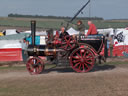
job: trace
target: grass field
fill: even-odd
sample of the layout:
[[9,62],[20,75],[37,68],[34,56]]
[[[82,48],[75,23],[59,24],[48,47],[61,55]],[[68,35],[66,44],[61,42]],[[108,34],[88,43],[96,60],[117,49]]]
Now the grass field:
[[38,28],[49,29],[49,28],[58,29],[60,28],[62,22],[66,23],[64,22],[66,21],[59,19],[60,20],[56,19],[40,19],[30,18],[32,19],[26,18],[0,18],[0,26],[6,26],[11,27],[9,26],[14,27],[30,27],[30,21],[32,20],[36,20],[37,22],[37,26]]
[[[30,27],[30,21],[32,20],[36,20],[37,22],[37,28],[47,29],[51,28],[55,29],[59,29],[62,25],[62,22],[65,27],[66,25],[68,20],[58,19],[47,19],[31,18],[15,18],[1,17],[0,20],[0,26],[16,27]],[[96,24],[97,28],[126,28],[124,27],[128,26],[128,20],[94,20],[93,22]],[[72,22],[74,23],[69,25],[75,28],[77,27],[73,24],[76,24],[77,21],[75,20]],[[87,21],[88,20],[83,20],[83,21],[87,28],[88,28]]]

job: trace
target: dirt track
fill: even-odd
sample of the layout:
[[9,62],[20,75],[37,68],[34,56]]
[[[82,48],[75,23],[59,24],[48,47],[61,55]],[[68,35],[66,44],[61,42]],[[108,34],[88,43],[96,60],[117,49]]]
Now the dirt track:
[[61,68],[45,70],[46,71],[42,74],[38,75],[31,75],[25,70],[16,70],[0,71],[0,96],[128,96],[128,65],[125,64],[116,66],[114,65],[110,65],[96,66],[92,72],[84,73],[75,73],[72,69],[68,68]]

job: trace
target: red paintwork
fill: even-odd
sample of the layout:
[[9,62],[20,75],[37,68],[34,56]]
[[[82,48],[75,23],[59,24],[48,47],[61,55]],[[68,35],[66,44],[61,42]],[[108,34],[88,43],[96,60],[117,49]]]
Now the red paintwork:
[[22,49],[20,48],[8,48],[4,49],[0,49],[0,61],[22,61],[23,60],[22,57]]
[[53,41],[54,45],[61,44],[61,43],[62,42],[57,39]]
[[89,27],[89,31],[88,29],[87,35],[96,35],[97,33],[97,29],[95,25],[94,24],[90,24]]
[[[27,62],[26,67],[27,69],[31,75],[38,74],[39,74],[43,71],[44,67],[44,62],[38,57],[34,57],[30,58]],[[35,63],[34,64],[34,62],[35,62]]]
[[[128,53],[128,45],[120,45],[118,46],[113,46],[113,56],[125,56],[121,53],[126,52]],[[104,48],[103,46],[101,53],[100,51],[100,55],[104,56]],[[110,49],[108,49],[108,56],[110,56]]]
[[65,36],[63,40],[62,38],[61,44],[61,48],[67,51],[71,50],[72,49],[77,45],[75,44],[76,42],[74,38],[70,36]]
[[[113,56],[125,56],[121,53],[123,52],[124,52],[124,51],[128,53],[128,45],[121,45],[119,46],[114,46],[113,49]],[[108,50],[108,54],[110,57],[110,50]]]
[[79,48],[74,51],[73,52],[70,56],[70,64],[75,71],[78,72],[86,72],[90,71],[93,67],[95,63],[95,58],[93,53],[89,50],[85,48]]
[[80,48],[84,48],[86,46],[82,45],[81,44]]

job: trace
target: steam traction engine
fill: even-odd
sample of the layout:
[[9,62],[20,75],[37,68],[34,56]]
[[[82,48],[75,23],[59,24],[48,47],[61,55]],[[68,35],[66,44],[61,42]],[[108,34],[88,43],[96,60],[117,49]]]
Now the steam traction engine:
[[59,61],[58,57],[66,57],[66,58],[69,62],[69,64],[72,68],[74,70],[77,72],[86,72],[90,71],[93,67],[95,63],[95,59],[100,53],[104,45],[104,36],[102,35],[95,35],[84,37],[86,36],[81,36],[80,38],[69,36],[67,36],[61,39],[54,39],[53,33],[52,35],[51,33],[53,32],[47,32],[48,34],[48,38],[46,41],[46,45],[35,45],[35,37],[36,27],[36,23],[37,22],[33,21],[31,23],[32,40],[32,44],[28,46],[27,51],[29,58],[26,65],[27,69],[30,73],[31,74],[37,74],[41,73],[44,69],[45,64],[44,63],[40,56],[44,56],[48,57],[51,56],[53,60],[58,61]]

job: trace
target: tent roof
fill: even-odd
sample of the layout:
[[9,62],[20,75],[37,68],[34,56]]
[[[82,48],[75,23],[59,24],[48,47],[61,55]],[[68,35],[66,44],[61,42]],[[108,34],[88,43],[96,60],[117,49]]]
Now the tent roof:
[[21,40],[25,38],[30,36],[30,34],[28,33],[19,33],[21,34],[16,34],[3,36],[0,37],[0,40]]
[[71,35],[78,34],[80,33],[77,31],[71,27],[71,28],[66,31]]

